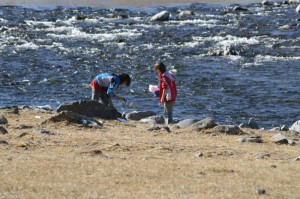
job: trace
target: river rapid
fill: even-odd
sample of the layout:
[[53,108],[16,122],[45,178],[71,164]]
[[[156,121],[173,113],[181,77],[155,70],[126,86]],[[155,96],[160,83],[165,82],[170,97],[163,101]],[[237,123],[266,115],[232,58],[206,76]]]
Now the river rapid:
[[[162,114],[162,107],[148,89],[149,84],[157,84],[157,78],[153,68],[154,62],[162,60],[176,77],[179,95],[174,108],[174,116],[180,119],[191,118],[202,119],[210,116],[220,123],[239,124],[254,118],[260,126],[268,128],[285,124],[289,125],[300,119],[299,107],[300,97],[300,14],[296,12],[296,4],[271,3],[273,5],[264,5],[257,3],[242,5],[245,10],[234,10],[235,5],[216,5],[199,3],[164,7],[160,6],[144,8],[121,9],[113,9],[97,7],[72,7],[60,6],[49,8],[36,8],[20,6],[0,6],[0,106],[25,105],[49,105],[56,109],[60,104],[76,100],[87,99],[91,97],[90,81],[98,74],[103,72],[118,73],[124,72],[132,75],[132,86],[121,89],[120,93],[136,103],[134,109],[127,108],[120,102],[115,102],[120,111],[149,110]],[[149,18],[162,10],[168,10],[171,16],[168,21],[150,21]],[[192,10],[194,14],[185,18],[177,17],[181,10]]]

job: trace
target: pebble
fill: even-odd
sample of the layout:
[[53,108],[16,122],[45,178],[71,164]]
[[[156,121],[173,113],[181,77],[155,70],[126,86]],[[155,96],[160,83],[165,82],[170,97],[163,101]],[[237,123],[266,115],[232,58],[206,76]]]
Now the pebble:
[[261,152],[260,152],[255,155],[255,159],[264,159],[266,157],[270,157],[271,155],[272,154]]
[[261,195],[265,194],[266,192],[266,190],[261,188],[256,188],[256,194]]
[[9,145],[9,143],[8,142],[4,140],[0,140],[0,146],[1,144],[5,145]]
[[4,127],[0,126],[0,134],[4,134],[3,135],[8,133],[8,132]]
[[8,122],[8,121],[3,115],[0,119],[0,124],[7,124]]

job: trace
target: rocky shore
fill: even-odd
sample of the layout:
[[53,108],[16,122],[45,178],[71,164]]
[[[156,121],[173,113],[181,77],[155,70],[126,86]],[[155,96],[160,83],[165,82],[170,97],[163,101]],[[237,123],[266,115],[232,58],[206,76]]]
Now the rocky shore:
[[237,126],[228,124],[220,124],[212,118],[205,118],[199,121],[191,118],[183,120],[171,125],[164,125],[164,118],[151,111],[138,111],[122,115],[114,109],[105,107],[94,101],[79,101],[60,106],[56,111],[47,106],[33,107],[26,106],[22,107],[13,106],[0,108],[0,152],[1,162],[0,166],[1,174],[0,196],[6,198],[20,197],[24,198],[45,197],[52,198],[56,197],[65,198],[129,198],[139,198],[145,196],[149,198],[202,198],[251,198],[261,195],[272,198],[296,198],[300,193],[298,186],[300,182],[298,174],[300,156],[299,149],[300,125],[299,121],[290,127],[284,126],[268,130],[260,129],[259,125],[251,118],[248,123]]

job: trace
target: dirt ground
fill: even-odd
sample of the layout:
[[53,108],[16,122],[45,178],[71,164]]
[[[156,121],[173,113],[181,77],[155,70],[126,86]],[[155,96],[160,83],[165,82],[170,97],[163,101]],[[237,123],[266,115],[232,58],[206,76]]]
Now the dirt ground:
[[[41,123],[55,114],[51,112],[43,112],[35,110],[23,109],[19,114],[7,113],[2,114],[8,119],[8,124],[2,125],[9,133],[0,135],[0,198],[164,198],[273,198],[300,198],[300,161],[295,161],[295,158],[300,156],[300,148],[297,137],[293,137],[296,141],[296,145],[279,145],[271,142],[270,138],[277,132],[247,129],[242,130],[252,135],[261,135],[264,143],[238,143],[237,139],[244,136],[220,135],[213,136],[203,132],[195,132],[188,129],[179,129],[173,130],[169,133],[163,129],[156,131],[148,131],[149,125],[143,123],[131,121],[124,123],[117,121],[105,121],[102,127],[84,127],[80,124],[54,123],[50,122],[43,124]],[[270,154],[262,158],[255,157],[262,153]],[[43,134],[37,128],[45,130]],[[258,189],[262,190],[260,195]]]

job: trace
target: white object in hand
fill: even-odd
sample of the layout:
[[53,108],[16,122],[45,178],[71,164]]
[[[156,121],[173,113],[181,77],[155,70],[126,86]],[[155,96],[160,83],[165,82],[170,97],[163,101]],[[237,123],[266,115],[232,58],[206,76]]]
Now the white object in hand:
[[153,93],[154,93],[159,90],[158,86],[156,85],[149,85],[149,91]]

